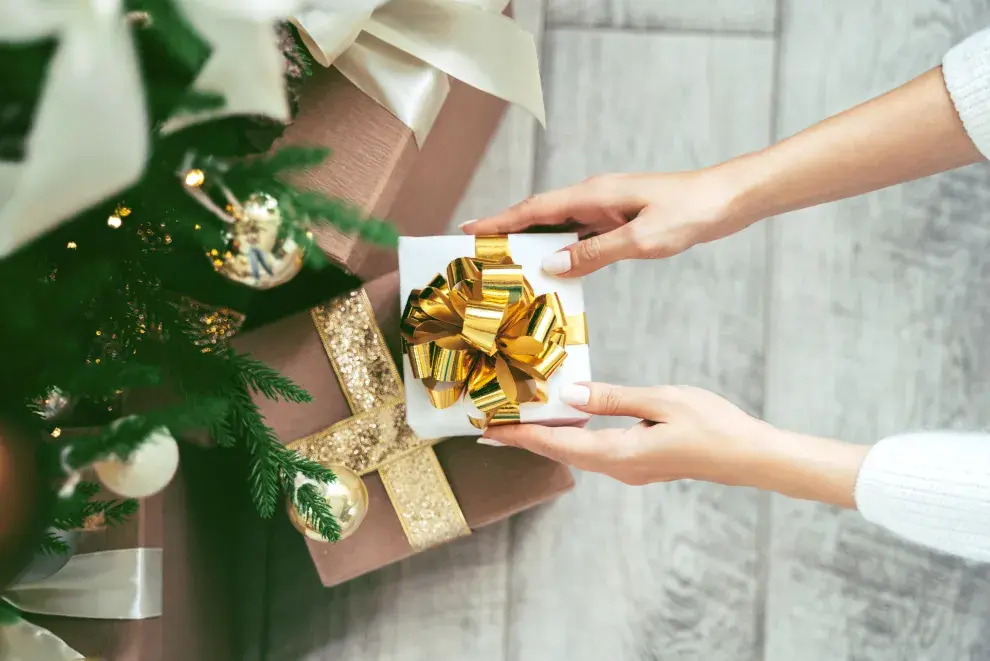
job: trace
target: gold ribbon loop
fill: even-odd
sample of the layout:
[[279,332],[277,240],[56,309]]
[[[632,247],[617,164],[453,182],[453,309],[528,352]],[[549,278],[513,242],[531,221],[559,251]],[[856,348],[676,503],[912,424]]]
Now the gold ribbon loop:
[[567,317],[556,292],[536,296],[520,265],[512,262],[507,235],[475,237],[475,257],[460,257],[451,261],[445,270],[446,278],[438,275],[424,289],[412,291],[406,304],[402,325],[405,350],[412,366],[412,373],[426,388],[433,406],[439,409],[451,407],[465,391],[472,402],[486,417],[470,420],[476,427],[519,422],[521,403],[546,402],[549,390],[547,382],[566,359],[566,344],[586,344],[584,314]]

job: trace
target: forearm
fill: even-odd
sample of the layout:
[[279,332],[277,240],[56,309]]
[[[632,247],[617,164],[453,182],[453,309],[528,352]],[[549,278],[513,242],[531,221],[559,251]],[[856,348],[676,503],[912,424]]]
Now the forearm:
[[734,190],[730,211],[731,223],[743,226],[767,217],[857,195],[977,162],[983,158],[967,134],[945,86],[940,68],[936,68],[893,91],[830,118],[768,148],[730,161],[715,168]]
[[761,433],[761,438],[752,439],[752,446],[755,450],[751,458],[748,485],[794,498],[820,502],[845,508],[856,508],[854,493],[858,474],[869,447],[785,431],[767,425]]

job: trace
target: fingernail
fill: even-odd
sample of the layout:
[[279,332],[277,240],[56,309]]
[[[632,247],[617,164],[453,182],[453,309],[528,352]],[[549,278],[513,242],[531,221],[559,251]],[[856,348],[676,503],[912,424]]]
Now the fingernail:
[[548,256],[542,260],[542,269],[549,274],[559,274],[567,272],[571,269],[571,256],[569,251],[564,250]]
[[560,393],[560,400],[566,404],[574,406],[584,406],[588,404],[590,400],[590,389],[586,386],[575,384],[570,384],[562,387]]
[[477,219],[470,219],[459,224],[457,228],[462,229],[466,226],[472,223],[476,222]]
[[496,440],[489,438],[483,437],[477,438],[477,443],[493,447],[504,447],[505,444]]

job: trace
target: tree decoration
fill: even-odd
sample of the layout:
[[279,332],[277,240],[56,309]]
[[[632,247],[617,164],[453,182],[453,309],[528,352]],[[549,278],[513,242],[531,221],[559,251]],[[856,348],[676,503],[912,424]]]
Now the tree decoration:
[[[93,466],[110,487],[125,495],[145,494],[161,486],[170,474],[175,439],[205,428],[221,447],[245,446],[250,462],[249,490],[260,514],[271,517],[285,492],[297,500],[296,475],[321,483],[333,482],[333,471],[284,448],[266,424],[250,393],[307,402],[309,394],[265,365],[232,349],[226,340],[240,325],[209,316],[208,310],[237,310],[247,299],[203,259],[204,252],[243,246],[250,277],[282,282],[299,268],[327,266],[321,251],[312,247],[311,227],[325,223],[383,245],[395,244],[394,231],[344,202],[292,187],[282,176],[289,171],[314,166],[328,156],[326,150],[290,147],[264,154],[278,125],[287,118],[286,75],[295,80],[309,67],[304,47],[285,43],[291,28],[276,28],[300,3],[287,0],[260,3],[201,0],[82,0],[66,3],[26,0],[0,4],[0,283],[0,339],[7,378],[0,382],[0,419],[21,420],[26,431],[15,433],[0,424],[0,446],[19,438],[17,468],[6,483],[5,509],[17,509],[0,535],[0,590],[34,549],[56,552],[66,547],[59,534],[98,520],[113,526],[138,506],[134,500],[98,500],[99,485],[79,478]],[[122,398],[132,391],[159,388],[156,407],[119,421]],[[36,413],[56,389],[71,396],[72,416],[44,419]],[[190,187],[217,185],[221,216],[187,193]],[[311,518],[325,531],[334,525],[332,513],[320,508]],[[148,475],[142,449],[147,443],[158,473]],[[276,255],[290,256],[279,269]],[[189,301],[210,301],[207,310]]]

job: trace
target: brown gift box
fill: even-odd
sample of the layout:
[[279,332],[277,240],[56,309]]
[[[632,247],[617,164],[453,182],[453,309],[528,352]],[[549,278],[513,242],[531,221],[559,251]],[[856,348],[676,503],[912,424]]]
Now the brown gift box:
[[[573,478],[567,468],[544,458],[513,448],[493,448],[477,444],[474,438],[446,439],[435,447],[436,454],[470,529],[478,529],[565,493],[573,487]],[[268,423],[284,443],[316,433],[352,415],[311,316],[307,311],[243,335],[233,340],[236,348],[250,353],[292,379],[313,396],[311,404],[277,402],[258,396],[256,400]],[[335,544],[322,543],[304,538],[324,586],[333,586],[407,557],[415,552],[408,541],[377,471],[363,476],[371,499],[367,517],[352,536]],[[373,306],[376,319],[394,360],[399,356],[399,322],[400,310],[398,273],[391,273],[366,284],[364,288]]]
[[236,495],[218,486],[217,474],[230,470],[231,454],[182,447],[181,469],[164,492],[141,501],[139,511],[120,526],[81,533],[78,553],[142,547],[163,548],[163,616],[154,618],[126,621],[66,618],[29,615],[28,619],[52,632],[85,657],[105,661],[234,661],[237,656],[233,619],[236,596],[230,560],[222,549],[233,544],[234,531],[231,510],[237,503]]
[[[391,221],[403,236],[443,235],[506,108],[506,102],[451,78],[450,92],[422,148],[418,147],[411,129],[348,81],[337,69],[317,67],[301,92],[298,115],[287,129],[277,145],[325,146],[332,150],[331,156],[318,166],[299,175],[296,185],[352,201],[366,214]],[[336,262],[365,281],[397,269],[396,252],[364,244],[327,226],[313,228],[317,243]]]

